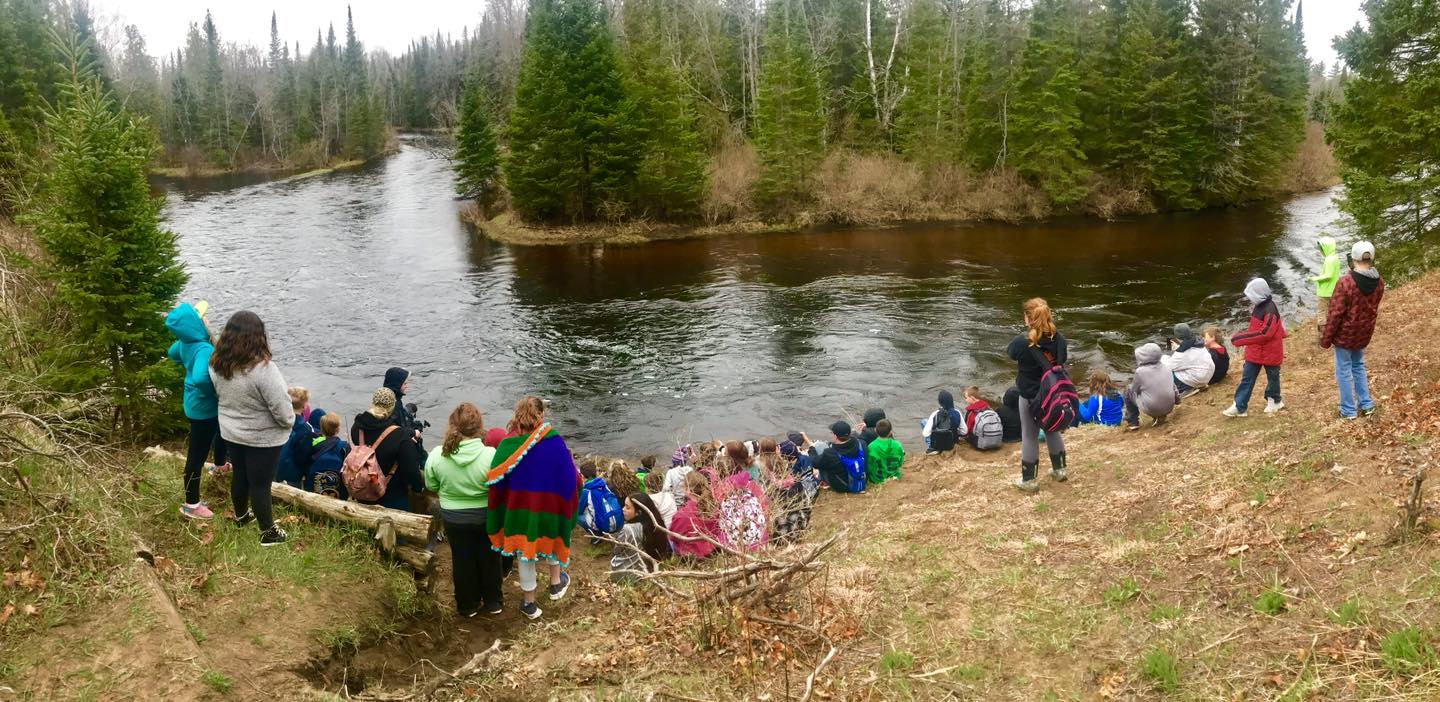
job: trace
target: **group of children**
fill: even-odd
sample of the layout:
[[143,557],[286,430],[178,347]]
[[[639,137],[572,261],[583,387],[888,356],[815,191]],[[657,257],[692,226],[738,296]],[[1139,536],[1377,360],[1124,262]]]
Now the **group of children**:
[[1079,404],[1075,425],[1088,424],[1118,426],[1124,423],[1129,430],[1139,430],[1141,415],[1150,417],[1153,426],[1163,423],[1181,400],[1222,381],[1229,372],[1229,356],[1220,327],[1209,326],[1197,337],[1188,324],[1181,323],[1174,326],[1174,336],[1167,340],[1172,353],[1165,356],[1158,344],[1148,343],[1134,349],[1136,368],[1130,383],[1122,390],[1106,371],[1093,370],[1088,381],[1089,396]]

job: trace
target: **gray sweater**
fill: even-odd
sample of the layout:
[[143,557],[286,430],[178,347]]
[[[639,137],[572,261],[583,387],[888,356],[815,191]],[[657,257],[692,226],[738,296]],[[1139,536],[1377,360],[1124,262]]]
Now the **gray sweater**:
[[287,442],[296,417],[287,392],[287,385],[278,368],[273,362],[265,361],[246,371],[238,372],[228,380],[219,375],[212,367],[209,372],[219,398],[219,422],[221,435],[226,441],[248,447],[269,447],[282,446]]
[[1175,387],[1171,370],[1161,363],[1162,353],[1158,345],[1153,343],[1148,343],[1136,349],[1135,354],[1137,365],[1130,387],[1136,404],[1141,413],[1153,418],[1166,416],[1173,411],[1178,401],[1178,393]]

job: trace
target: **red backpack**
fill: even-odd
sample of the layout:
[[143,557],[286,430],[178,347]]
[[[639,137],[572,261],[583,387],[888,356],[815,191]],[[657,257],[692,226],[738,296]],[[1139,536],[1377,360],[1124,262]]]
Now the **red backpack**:
[[341,470],[342,480],[349,494],[350,499],[365,502],[375,502],[385,495],[390,477],[398,467],[399,461],[388,475],[379,468],[375,450],[397,426],[392,425],[386,428],[373,444],[367,444],[363,431],[358,432],[359,442],[351,450],[344,460]]
[[1058,363],[1046,353],[1035,347],[1031,347],[1041,368],[1047,368],[1040,380],[1040,391],[1034,400],[1029,402],[1029,408],[1036,424],[1045,432],[1062,432],[1074,424],[1077,414],[1079,402],[1078,393],[1064,366]]

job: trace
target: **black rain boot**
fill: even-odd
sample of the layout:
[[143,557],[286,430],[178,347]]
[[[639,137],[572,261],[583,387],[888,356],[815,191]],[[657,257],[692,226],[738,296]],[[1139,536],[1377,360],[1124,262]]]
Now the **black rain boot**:
[[1056,482],[1065,482],[1068,478],[1066,469],[1067,465],[1066,460],[1066,452],[1062,451],[1061,452],[1050,455],[1051,469],[1050,475]]
[[1038,461],[1032,462],[1027,462],[1021,461],[1022,468],[1021,477],[1014,484],[1016,488],[1025,493],[1036,493],[1040,489],[1036,478],[1038,470]]

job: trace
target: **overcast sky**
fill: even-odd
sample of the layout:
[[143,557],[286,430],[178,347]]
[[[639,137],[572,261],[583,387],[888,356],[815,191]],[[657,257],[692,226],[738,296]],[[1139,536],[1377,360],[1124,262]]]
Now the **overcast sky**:
[[[189,23],[202,21],[207,6],[212,13],[223,40],[266,47],[269,41],[269,21],[272,10],[276,11],[281,35],[291,47],[298,40],[306,53],[313,46],[316,29],[334,23],[338,37],[343,41],[346,0],[290,0],[285,3],[245,0],[91,0],[103,22],[117,26],[121,23],[138,25],[152,54],[159,55],[181,47]],[[354,10],[357,33],[369,49],[382,48],[395,55],[403,52],[413,38],[441,31],[458,37],[462,27],[478,24],[484,0],[349,0]],[[1304,7],[1307,47],[1312,61],[1334,62],[1337,58],[1330,43],[1335,35],[1344,33],[1364,16],[1360,10],[1361,0],[1308,0]]]

